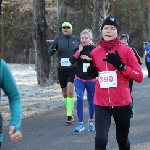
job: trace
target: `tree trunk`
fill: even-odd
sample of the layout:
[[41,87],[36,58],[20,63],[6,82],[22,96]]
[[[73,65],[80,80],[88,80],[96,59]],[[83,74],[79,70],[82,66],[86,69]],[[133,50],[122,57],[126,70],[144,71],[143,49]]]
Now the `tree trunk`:
[[100,17],[100,0],[95,0],[93,14],[92,30],[93,36],[93,41],[95,45],[98,40],[99,40],[100,36],[100,24],[99,23],[100,19],[99,15]]
[[[138,7],[138,11],[139,19],[141,22],[142,28],[143,38],[144,42],[147,38],[147,33],[146,22],[145,15],[143,10],[142,1],[140,0],[136,0],[137,5]],[[149,3],[148,5],[150,5]],[[149,9],[150,9],[150,8],[149,7]]]
[[58,29],[55,36],[60,36],[60,35],[62,31],[61,30],[61,26],[64,21],[67,21],[67,0],[62,0],[61,5],[61,11],[59,15],[58,21],[57,28]]
[[[61,11],[59,15],[57,27],[57,31],[55,35],[55,37],[57,37],[61,35],[62,33],[62,31],[61,26],[63,22],[67,21],[67,0],[61,0]],[[53,73],[53,77],[54,81],[58,83],[58,74],[57,70],[58,58],[58,53],[56,52],[54,56],[51,57],[51,59],[52,63],[50,64],[54,64],[53,65],[51,69]]]
[[96,43],[100,38],[100,28],[104,19],[106,18],[109,12],[108,12],[111,2],[111,0],[95,0],[94,6],[93,17],[93,23],[92,27],[93,37],[93,41],[96,45]]
[[2,0],[0,0],[0,18],[1,16],[1,8]]
[[34,39],[36,60],[36,64],[37,80],[39,85],[44,86],[45,84],[49,84],[49,70],[50,60],[48,54],[48,47],[46,41],[46,27],[45,10],[45,0],[34,0],[34,14],[35,30],[33,39]]
[[[1,3],[2,5],[2,0],[0,0],[0,26],[2,24],[1,17],[1,12],[2,8]],[[2,56],[2,46],[0,46],[0,59]],[[2,38],[0,36],[0,40],[2,44]],[[2,33],[1,31],[0,33]],[[0,94],[1,96],[1,92]]]
[[148,0],[148,39],[150,42],[150,0]]

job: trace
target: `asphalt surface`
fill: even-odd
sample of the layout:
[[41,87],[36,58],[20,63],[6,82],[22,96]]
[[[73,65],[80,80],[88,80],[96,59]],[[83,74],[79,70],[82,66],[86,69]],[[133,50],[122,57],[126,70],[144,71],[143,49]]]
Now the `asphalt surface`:
[[[85,99],[84,104],[84,120],[85,130],[79,133],[74,132],[74,129],[78,122],[76,114],[75,115],[75,122],[71,125],[66,125],[65,120],[66,119],[65,114],[65,107],[60,107],[42,114],[32,117],[23,120],[21,131],[22,129],[23,138],[21,142],[14,144],[9,140],[8,129],[4,129],[4,141],[2,144],[2,150],[79,150],[94,150],[94,144],[95,132],[88,132],[87,129],[88,112],[87,109],[87,102]],[[134,109],[136,114],[131,120],[131,125],[130,132],[129,136],[131,144],[131,150],[150,150],[150,78],[145,78],[143,82],[139,84],[138,83],[134,83],[133,91],[132,95],[134,99]],[[112,117],[112,122],[109,133],[109,141],[107,146],[107,150],[118,150],[118,148],[115,137],[115,125]]]

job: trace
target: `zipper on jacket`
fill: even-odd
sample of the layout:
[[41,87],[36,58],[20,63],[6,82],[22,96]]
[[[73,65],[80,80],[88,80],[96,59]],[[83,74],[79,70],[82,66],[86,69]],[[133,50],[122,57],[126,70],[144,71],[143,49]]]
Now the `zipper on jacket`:
[[[108,98],[109,106],[112,106],[112,108],[114,107],[111,105],[110,94],[110,89],[108,87]],[[106,60],[106,71],[108,71],[108,62]],[[109,52],[106,52],[106,56],[108,53]]]

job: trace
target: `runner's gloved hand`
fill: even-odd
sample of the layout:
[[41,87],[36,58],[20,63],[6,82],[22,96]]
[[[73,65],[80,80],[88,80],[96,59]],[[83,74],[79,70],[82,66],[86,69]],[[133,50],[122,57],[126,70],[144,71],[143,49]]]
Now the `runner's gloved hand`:
[[87,69],[88,76],[93,78],[98,77],[98,68],[94,66],[89,66]]
[[126,67],[124,63],[122,62],[117,50],[115,50],[115,53],[109,53],[106,55],[106,59],[103,60],[106,61],[111,64],[120,71],[121,71],[125,70],[125,66]]

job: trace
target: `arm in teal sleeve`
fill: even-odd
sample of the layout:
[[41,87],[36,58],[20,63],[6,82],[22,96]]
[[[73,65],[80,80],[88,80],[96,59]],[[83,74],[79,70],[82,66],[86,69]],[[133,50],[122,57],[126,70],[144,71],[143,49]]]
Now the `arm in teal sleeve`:
[[11,114],[11,117],[10,126],[15,126],[16,131],[17,130],[20,130],[22,115],[22,108],[21,99],[16,83],[12,74],[6,63],[5,64],[4,60],[1,60],[1,65],[0,69],[1,69],[0,71],[2,71],[2,76],[1,80],[2,78],[1,84],[3,85],[1,85],[4,92],[8,97],[9,101],[10,110]]

